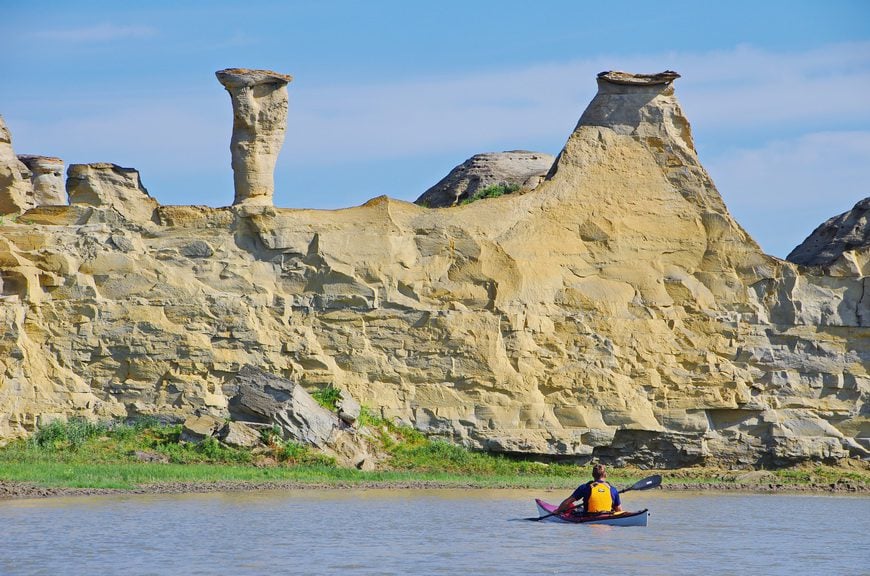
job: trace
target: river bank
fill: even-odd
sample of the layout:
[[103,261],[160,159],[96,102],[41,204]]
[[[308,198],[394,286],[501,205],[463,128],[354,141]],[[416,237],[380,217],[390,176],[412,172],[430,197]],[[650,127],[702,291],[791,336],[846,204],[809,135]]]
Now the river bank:
[[[82,487],[41,484],[30,482],[0,480],[0,500],[16,499],[129,494],[174,494],[280,490],[367,489],[417,490],[422,489],[501,489],[538,488],[544,490],[561,489],[570,490],[584,478],[579,477],[574,481],[554,482],[529,481],[525,479],[502,480],[494,479],[456,478],[451,480],[415,479],[372,480],[362,479],[345,479],[262,481],[180,481],[147,483],[128,488]],[[807,483],[803,484],[775,482],[698,482],[669,480],[665,470],[665,478],[660,489],[666,492],[682,492],[689,491],[758,494],[844,494],[870,495],[870,484],[843,479],[828,483]]]
[[[439,440],[429,439],[412,429],[384,421],[372,425],[371,450],[378,455],[375,468],[363,470],[338,466],[335,461],[311,449],[266,432],[259,446],[248,448],[228,446],[213,439],[185,442],[181,426],[149,421],[94,423],[79,421],[50,424],[26,440],[17,440],[0,448],[0,499],[109,494],[186,493],[273,490],[307,488],[437,488],[569,490],[589,477],[590,467],[568,463],[548,463],[474,451]],[[610,467],[609,480],[616,486],[628,486],[652,473],[663,475],[662,489],[676,491],[855,493],[870,494],[870,463],[852,459],[837,467],[814,464],[771,470],[731,470],[707,467],[655,470],[626,467]]]

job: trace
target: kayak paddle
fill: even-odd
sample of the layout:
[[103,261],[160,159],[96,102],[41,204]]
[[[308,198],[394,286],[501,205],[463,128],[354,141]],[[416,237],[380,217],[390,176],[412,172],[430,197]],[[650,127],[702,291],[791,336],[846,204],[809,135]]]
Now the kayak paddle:
[[[640,480],[634,484],[619,491],[620,494],[626,492],[634,490],[646,490],[660,486],[662,479],[661,475],[657,474]],[[539,521],[550,517],[556,515],[556,511],[546,515],[532,518],[526,518],[526,520],[535,521]],[[561,514],[574,509],[573,507],[560,513]]]

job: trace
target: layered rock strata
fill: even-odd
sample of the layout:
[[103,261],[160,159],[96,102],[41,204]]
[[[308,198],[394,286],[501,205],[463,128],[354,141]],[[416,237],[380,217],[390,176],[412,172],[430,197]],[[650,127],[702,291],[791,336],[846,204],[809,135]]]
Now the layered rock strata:
[[33,202],[36,206],[57,205],[66,205],[68,201],[64,181],[64,163],[62,159],[54,157],[29,155],[19,155],[18,159],[31,171],[31,182],[33,193]]
[[112,209],[126,219],[138,222],[151,222],[158,204],[149,194],[143,185],[138,171],[132,168],[126,168],[110,163],[93,163],[91,164],[71,164],[68,170],[66,186],[70,204],[81,204]]
[[34,206],[32,186],[30,182],[30,172],[25,164],[20,161],[13,150],[11,135],[2,116],[0,116],[0,215],[9,214],[18,214]]
[[233,112],[233,132],[230,146],[235,190],[234,204],[263,205],[272,205],[274,190],[274,170],[285,136],[288,107],[288,97],[287,86],[293,77],[266,70],[253,70],[234,68],[216,72],[217,78],[231,96]]
[[538,185],[550,169],[555,158],[546,153],[523,151],[508,151],[506,152],[477,154],[453,169],[441,180],[422,194],[414,203],[425,207],[436,208],[453,206],[472,198],[481,190],[494,185],[511,185],[519,187],[523,191],[530,191]]
[[787,256],[787,260],[801,265],[823,267],[828,274],[840,276],[870,276],[870,196],[858,202],[851,210],[830,219],[823,223]]
[[544,181],[532,192],[440,211],[382,197],[343,211],[293,210],[259,206],[236,208],[157,206],[153,223],[111,218],[105,208],[70,206],[67,215],[35,209],[0,228],[0,316],[0,437],[29,434],[40,420],[79,414],[95,417],[159,414],[185,418],[197,413],[229,417],[237,374],[248,364],[311,389],[336,385],[376,413],[470,446],[495,451],[658,467],[703,463],[742,467],[867,457],[870,434],[867,401],[870,390],[870,308],[866,276],[836,277],[764,255],[730,215],[694,151],[690,127],[674,95],[673,74],[653,77],[606,73],[598,78],[599,90]]

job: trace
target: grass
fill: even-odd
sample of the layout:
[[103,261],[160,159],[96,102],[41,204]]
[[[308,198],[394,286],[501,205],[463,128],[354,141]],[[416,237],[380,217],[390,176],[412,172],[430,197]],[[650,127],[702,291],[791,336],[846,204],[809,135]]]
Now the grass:
[[341,390],[331,385],[319,389],[311,393],[311,396],[324,408],[334,411],[337,409],[337,404],[341,396]]
[[[130,489],[149,484],[181,482],[288,482],[320,485],[377,483],[391,485],[430,483],[447,486],[554,488],[572,488],[589,475],[589,467],[555,463],[550,464],[473,451],[441,440],[432,440],[415,430],[377,417],[364,407],[359,420],[371,430],[372,449],[383,455],[379,470],[367,472],[337,467],[334,460],[298,443],[283,441],[278,430],[265,430],[262,435],[265,444],[253,450],[227,447],[212,438],[197,444],[180,442],[181,426],[164,424],[152,419],[123,422],[94,423],[75,419],[65,422],[56,422],[42,428],[29,439],[15,441],[0,449],[0,480],[30,483],[53,487]],[[714,485],[735,484],[742,473],[712,468],[696,468],[667,471],[611,468],[609,480],[617,486],[626,486],[652,473],[662,473],[665,483],[679,483]],[[841,481],[870,484],[869,469],[848,470],[823,466],[810,466],[773,472],[773,482],[785,485],[824,485]],[[136,452],[159,456],[165,463],[141,462]]]
[[520,190],[520,186],[516,184],[506,184],[502,183],[488,186],[482,189],[477,191],[474,195],[463,200],[459,205],[464,205],[469,204],[478,200],[489,198],[494,198],[515,192]]

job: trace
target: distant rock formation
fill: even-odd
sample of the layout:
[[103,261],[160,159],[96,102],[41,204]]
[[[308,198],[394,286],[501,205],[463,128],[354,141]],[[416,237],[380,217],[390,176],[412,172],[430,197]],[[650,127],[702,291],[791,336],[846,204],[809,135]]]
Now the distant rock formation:
[[83,204],[100,207],[111,207],[129,221],[139,222],[152,221],[158,202],[150,196],[142,184],[138,171],[132,168],[125,168],[109,163],[92,163],[90,164],[71,164],[68,169],[66,187],[70,204]]
[[11,135],[2,116],[0,116],[0,215],[7,214],[19,214],[35,205],[32,192],[32,186],[30,182],[30,172],[26,165],[21,162],[13,151]]
[[434,208],[453,206],[473,197],[481,190],[493,185],[515,185],[526,191],[534,189],[540,182],[550,169],[555,158],[545,153],[516,150],[497,153],[484,153],[473,156],[453,169],[441,180],[422,194],[415,202],[419,205]]
[[821,225],[785,258],[799,265],[824,267],[829,274],[841,276],[870,276],[870,196],[858,202],[851,210],[829,219]]
[[30,155],[19,155],[18,159],[27,166],[31,173],[31,182],[33,190],[34,202],[36,206],[66,205],[68,201],[64,183],[64,163],[62,159],[54,157]]
[[267,70],[253,70],[234,68],[216,72],[217,78],[230,94],[233,108],[233,129],[231,143],[232,166],[234,173],[235,196],[233,204],[273,205],[274,183],[274,170],[285,136],[288,107],[287,84],[292,80],[291,76]]

